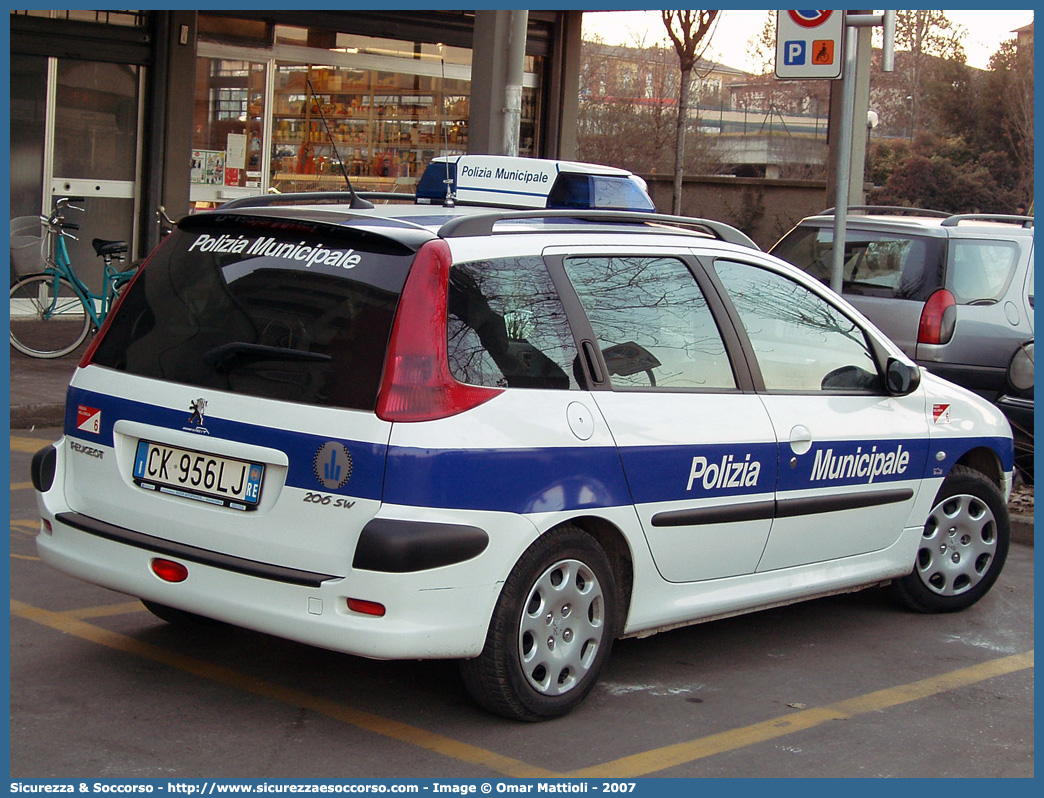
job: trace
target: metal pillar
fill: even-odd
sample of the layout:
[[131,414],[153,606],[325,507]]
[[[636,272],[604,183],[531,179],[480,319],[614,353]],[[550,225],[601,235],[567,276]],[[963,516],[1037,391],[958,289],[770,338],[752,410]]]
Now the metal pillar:
[[472,90],[468,137],[468,153],[518,155],[519,130],[526,35],[528,23],[528,10],[505,11],[480,10],[476,12],[473,45],[472,70]]

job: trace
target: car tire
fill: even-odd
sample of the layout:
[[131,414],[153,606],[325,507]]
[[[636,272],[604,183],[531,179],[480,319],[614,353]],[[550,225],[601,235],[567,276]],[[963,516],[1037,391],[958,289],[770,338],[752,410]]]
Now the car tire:
[[479,657],[459,663],[464,683],[473,699],[485,709],[508,718],[525,721],[541,721],[565,715],[582,702],[593,687],[610,652],[616,628],[616,582],[604,549],[590,536],[576,527],[566,526],[545,533],[523,554],[505,583],[493,613],[483,650]]
[[924,527],[913,569],[910,574],[894,583],[897,596],[909,608],[926,614],[959,611],[973,605],[989,591],[1002,569],[1007,555],[1010,537],[1010,520],[1005,502],[997,486],[980,472],[963,466],[956,466],[941,486]]
[[216,625],[219,621],[194,613],[170,607],[150,600],[140,599],[143,605],[156,617],[170,624],[177,626],[199,626]]

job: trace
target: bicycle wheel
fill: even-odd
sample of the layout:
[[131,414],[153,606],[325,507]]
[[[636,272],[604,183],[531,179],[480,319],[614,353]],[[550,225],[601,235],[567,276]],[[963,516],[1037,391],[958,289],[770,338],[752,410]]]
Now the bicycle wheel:
[[87,337],[91,328],[91,320],[78,294],[66,279],[44,274],[35,274],[20,279],[10,288],[10,342],[15,349],[29,356],[40,358],[57,358],[73,352]]

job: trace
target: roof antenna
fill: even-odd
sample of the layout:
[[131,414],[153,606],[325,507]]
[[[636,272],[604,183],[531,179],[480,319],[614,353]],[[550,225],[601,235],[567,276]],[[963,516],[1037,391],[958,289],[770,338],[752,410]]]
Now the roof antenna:
[[[451,208],[455,206],[455,196],[453,190],[454,181],[450,174],[450,168],[448,150],[448,134],[441,120],[440,125],[442,131],[444,149],[447,153],[445,162],[446,174],[444,181],[446,192],[443,203],[443,207]],[[438,44],[442,74],[442,101],[443,115],[445,115],[446,107],[446,87],[445,70],[444,45],[440,42]]]
[[337,149],[336,144],[323,110],[322,105],[313,87],[310,76],[306,75],[307,86],[324,126],[326,134],[346,182],[351,199],[349,206],[352,209],[362,209],[373,208],[373,204],[359,197],[354,190],[342,160]]

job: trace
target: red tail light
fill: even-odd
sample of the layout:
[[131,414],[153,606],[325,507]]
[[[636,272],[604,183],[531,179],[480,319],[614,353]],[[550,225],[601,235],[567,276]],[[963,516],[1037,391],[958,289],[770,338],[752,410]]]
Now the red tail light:
[[110,309],[100,329],[95,336],[84,353],[79,364],[79,368],[84,368],[90,364],[99,346],[112,322],[113,317],[126,296],[136,283],[149,259],[151,254],[138,268],[131,280],[124,285],[118,298]]
[[956,301],[952,293],[945,289],[939,289],[932,294],[925,304],[919,321],[918,344],[947,344],[951,339],[954,331],[956,316]]
[[426,243],[418,252],[402,293],[391,335],[382,383],[377,402],[376,414],[383,420],[407,422],[435,420],[455,415],[480,405],[501,393],[500,389],[465,385],[455,380],[449,370],[447,343],[447,297],[449,274],[452,258],[448,245],[442,239]]

